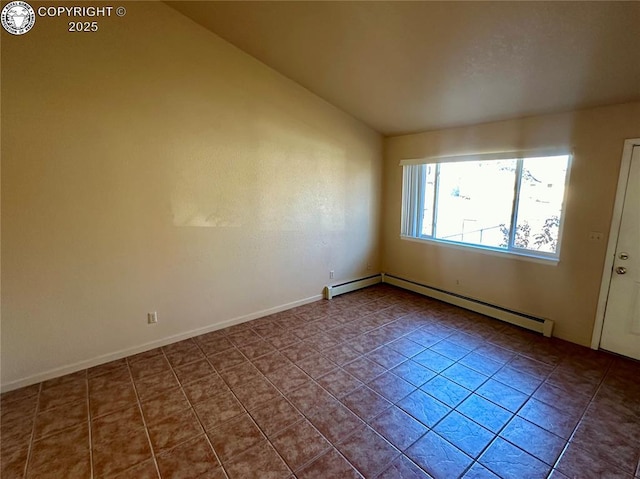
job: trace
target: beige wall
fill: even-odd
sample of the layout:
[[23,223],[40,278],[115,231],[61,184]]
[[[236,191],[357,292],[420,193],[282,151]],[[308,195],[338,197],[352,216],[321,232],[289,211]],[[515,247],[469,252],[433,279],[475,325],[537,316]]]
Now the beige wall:
[[[385,142],[383,229],[383,270],[391,274],[521,312],[555,320],[554,335],[584,345],[590,345],[624,139],[640,137],[640,102],[569,113],[543,116],[388,138]],[[568,145],[574,153],[569,186],[560,262],[556,265],[542,264],[513,257],[491,255],[471,249],[460,249],[433,243],[414,242],[400,239],[400,225],[402,169],[398,164],[401,159],[483,152],[517,150]],[[592,242],[587,238],[590,231],[605,232],[603,242]]]
[[[127,17],[101,19],[99,33],[67,33],[67,19],[38,18],[34,30],[19,38],[2,32],[2,384],[7,389],[123,355],[237,318],[258,316],[267,310],[318,298],[333,269],[336,282],[379,271],[379,247],[382,140],[380,135],[240,51],[163,4],[141,2],[127,4]],[[158,311],[159,324],[146,325],[147,311]]]

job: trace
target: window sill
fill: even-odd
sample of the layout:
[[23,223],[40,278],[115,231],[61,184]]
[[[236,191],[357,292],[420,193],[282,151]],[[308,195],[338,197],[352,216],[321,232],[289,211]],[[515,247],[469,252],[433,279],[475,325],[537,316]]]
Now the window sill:
[[551,266],[557,266],[559,262],[559,258],[545,257],[512,251],[503,251],[487,247],[477,245],[456,243],[452,242],[428,238],[418,238],[410,236],[400,235],[400,239],[420,243],[425,243],[468,252],[475,252],[492,256],[528,261]]

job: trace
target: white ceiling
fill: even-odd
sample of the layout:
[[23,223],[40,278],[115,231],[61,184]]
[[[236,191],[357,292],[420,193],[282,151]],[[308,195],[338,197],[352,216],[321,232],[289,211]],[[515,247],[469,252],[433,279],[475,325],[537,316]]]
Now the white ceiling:
[[266,64],[385,135],[392,135],[636,100],[640,100],[640,2],[235,2],[168,2],[174,8]]

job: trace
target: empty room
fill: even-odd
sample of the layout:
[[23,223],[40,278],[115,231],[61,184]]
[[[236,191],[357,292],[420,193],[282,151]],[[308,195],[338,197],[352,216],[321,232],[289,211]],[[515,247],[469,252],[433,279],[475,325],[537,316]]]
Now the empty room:
[[640,479],[640,2],[283,2],[183,1],[65,2],[5,1],[1,3],[1,157],[0,478],[5,479],[480,479]]

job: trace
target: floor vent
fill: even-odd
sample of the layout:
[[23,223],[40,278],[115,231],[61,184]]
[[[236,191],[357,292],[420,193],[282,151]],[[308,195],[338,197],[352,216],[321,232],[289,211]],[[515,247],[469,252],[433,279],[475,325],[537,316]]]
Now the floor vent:
[[387,274],[382,273],[382,282],[388,284],[408,290],[451,304],[470,310],[537,332],[541,333],[546,337],[551,337],[554,324],[553,320],[540,318],[516,312],[460,295],[435,288]]

